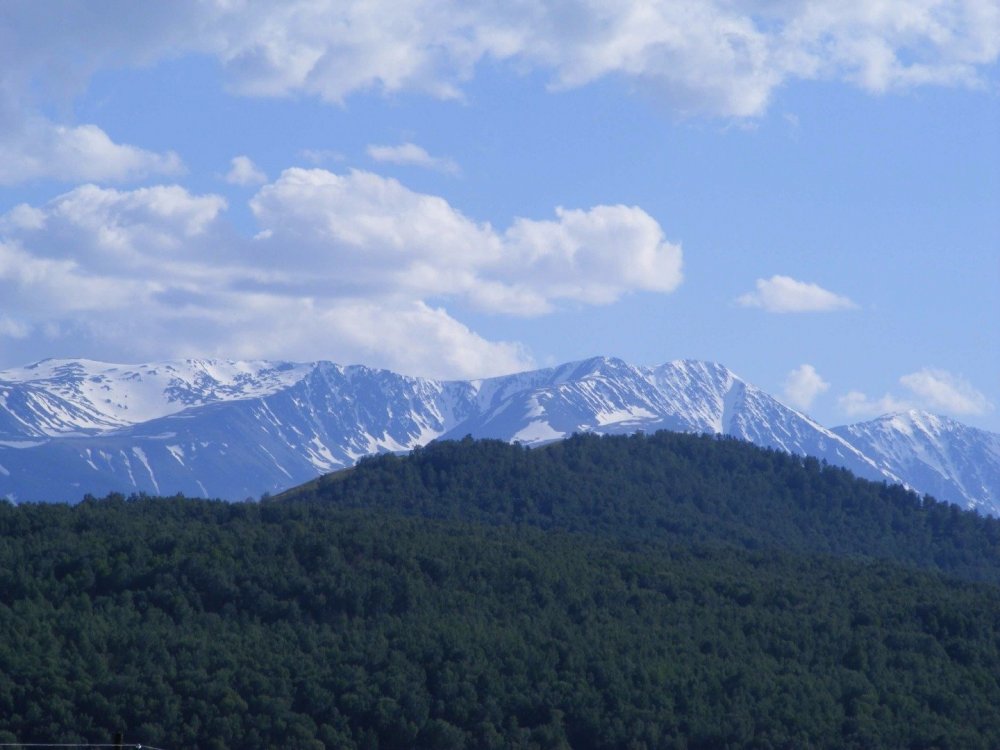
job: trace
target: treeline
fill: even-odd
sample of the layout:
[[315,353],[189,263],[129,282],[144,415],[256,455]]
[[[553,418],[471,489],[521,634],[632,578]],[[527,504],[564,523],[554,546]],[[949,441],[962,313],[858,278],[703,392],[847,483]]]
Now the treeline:
[[[856,497],[845,493],[838,502],[840,522],[803,519],[830,514],[832,498],[800,486],[801,534],[777,529],[766,538],[755,523],[706,502],[676,527],[657,507],[687,507],[662,484],[674,470],[656,467],[657,437],[584,439],[538,451],[473,441],[432,446],[409,458],[378,458],[311,486],[312,498],[237,504],[176,498],[89,498],[78,506],[0,504],[0,742],[104,742],[120,729],[129,741],[169,748],[804,748],[1000,748],[1000,586],[968,581],[868,554],[860,540],[829,540],[822,554],[800,550],[808,535],[830,527],[853,529]],[[925,528],[928,566],[948,567],[947,551],[995,532],[994,523],[870,483],[858,486],[847,474],[758,450],[761,475],[816,477],[817,489],[834,480],[893,503],[898,547]],[[704,482],[742,486],[759,472],[744,467],[740,444],[696,438],[680,442],[709,466],[728,465],[741,480],[712,476]],[[635,464],[645,463],[660,494],[602,496],[605,470],[623,487],[636,487]],[[354,484],[366,484],[367,508],[346,508],[325,498]],[[962,575],[995,581],[989,563],[975,568],[957,552]],[[579,506],[563,507],[567,483],[579,474]],[[718,538],[711,536],[711,512],[720,513]],[[536,471],[535,461],[552,462],[551,472]],[[538,487],[551,488],[551,508]]]
[[943,571],[966,579],[1000,582],[1000,522],[908,491],[901,486],[858,479],[847,470],[731,438],[660,431],[652,435],[610,436],[578,435],[536,450],[492,440],[433,443],[406,456],[384,454],[363,459],[355,468],[331,474],[280,495],[280,501],[326,502],[342,507],[378,509],[435,518],[450,518],[497,525],[518,524],[654,542],[724,544],[746,549],[772,549],[891,560],[907,565]]

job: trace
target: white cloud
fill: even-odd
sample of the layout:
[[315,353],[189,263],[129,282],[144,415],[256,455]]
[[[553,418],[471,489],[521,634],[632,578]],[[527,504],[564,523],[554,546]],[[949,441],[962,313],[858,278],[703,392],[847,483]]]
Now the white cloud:
[[432,307],[419,300],[303,299],[274,295],[263,295],[256,299],[253,311],[247,310],[246,300],[240,300],[240,318],[250,323],[242,325],[215,351],[217,355],[253,358],[272,357],[276,351],[294,353],[296,359],[311,359],[324,352],[342,362],[384,366],[403,373],[433,377],[475,377],[489,374],[518,372],[535,366],[531,356],[517,343],[489,341],[449,315],[444,309]]
[[103,310],[118,311],[141,298],[140,291],[151,292],[156,283],[119,279],[87,271],[75,260],[59,260],[36,256],[13,243],[0,243],[0,288],[7,308],[16,311],[20,316],[42,322],[58,316],[72,316],[76,314]]
[[[184,171],[180,157],[172,152],[158,153],[134,145],[117,143],[97,124],[56,121],[42,112],[69,112],[74,98],[85,90],[92,75],[105,68],[146,65],[183,50],[193,51],[200,43],[193,32],[205,10],[192,3],[179,2],[133,14],[130,9],[70,0],[59,3],[58,9],[36,3],[6,4],[0,32],[0,184],[9,185],[35,180],[121,182],[143,179],[151,175],[175,175]],[[59,23],[53,23],[53,12],[58,14]]]
[[[277,181],[263,187],[249,203],[268,240],[261,245],[265,256],[275,247],[283,247],[286,261],[292,252],[297,260],[312,265],[311,272],[328,272],[335,267],[344,284],[357,289],[367,286],[413,288],[423,293],[444,293],[473,267],[499,255],[499,247],[491,227],[469,220],[440,197],[413,192],[395,180],[357,170],[341,175],[320,169],[291,169],[285,170]],[[434,272],[451,278],[430,278]]]
[[[36,214],[32,226],[22,226],[20,232],[10,233],[26,248],[31,247],[32,258],[59,263],[72,259],[96,274],[129,275],[136,269],[152,270],[169,267],[184,261],[198,263],[203,250],[196,241],[208,233],[228,204],[222,197],[215,195],[193,196],[180,186],[157,186],[127,191],[84,185],[54,199]],[[25,209],[18,207],[19,216],[27,215]],[[6,218],[1,225],[10,225]]]
[[376,162],[415,166],[439,171],[455,175],[461,173],[458,164],[449,158],[431,156],[424,148],[412,143],[406,143],[396,146],[368,145],[367,150],[368,155]]
[[231,170],[226,174],[225,179],[228,183],[242,186],[259,185],[267,182],[267,177],[265,173],[257,167],[251,159],[244,155],[234,157],[231,161]]
[[27,204],[18,204],[0,218],[0,231],[15,230],[30,230],[41,229],[44,225],[46,216],[45,212]]
[[842,412],[852,417],[868,417],[908,410],[914,408],[914,403],[900,400],[888,393],[878,399],[874,399],[859,391],[851,391],[838,399],[838,406]]
[[[472,377],[521,371],[535,366],[531,357],[518,343],[487,340],[442,310],[420,301],[399,298],[365,299],[350,297],[298,297],[273,290],[252,292],[230,288],[215,299],[195,298],[175,316],[151,321],[178,356],[213,356],[247,358],[284,358],[296,360],[331,358],[341,363],[356,363],[384,367],[408,374],[441,378]],[[177,326],[196,332],[181,339],[170,333]],[[162,342],[152,342],[148,356],[162,356]]]
[[890,0],[874,5],[866,0],[819,4],[811,2],[633,1],[611,5],[595,2],[514,4],[506,6],[482,2],[433,2],[299,3],[281,13],[272,11],[257,17],[250,35],[231,35],[219,52],[239,88],[260,93],[281,93],[305,89],[337,102],[353,90],[375,86],[390,91],[416,89],[453,97],[479,61],[504,58],[550,70],[557,86],[576,87],[612,74],[645,81],[665,94],[678,109],[739,116],[761,115],[776,87],[793,78],[847,79],[875,92],[926,83],[971,84],[981,80],[979,68],[995,61],[1000,51],[1000,12],[995,4],[978,0]]
[[[638,208],[599,205],[588,210],[559,209],[551,220],[516,219],[505,232],[467,218],[440,197],[413,192],[397,181],[361,171],[340,175],[322,170],[292,169],[261,189],[250,203],[261,230],[254,239],[239,236],[225,220],[226,201],[217,195],[195,195],[176,185],[123,191],[85,184],[40,207],[20,206],[0,218],[0,292],[6,316],[34,330],[91,341],[129,357],[219,355],[358,361],[418,374],[470,378],[532,367],[532,358],[517,343],[487,340],[447,312],[441,300],[504,314],[541,314],[564,300],[587,304],[607,303],[635,289],[670,291],[680,282],[681,249],[664,241],[659,224]],[[23,330],[7,323],[6,334]]]
[[616,205],[594,207],[587,211],[557,208],[555,222],[518,219],[503,236],[508,249],[505,277],[519,277],[518,283],[536,290],[550,299],[568,299],[597,304],[611,303],[632,289],[664,292],[673,291],[682,282],[682,252],[680,246],[666,241],[658,223],[640,208]]
[[841,410],[850,416],[874,416],[887,413],[916,409],[959,416],[980,416],[992,411],[994,406],[985,395],[965,380],[942,369],[924,368],[919,371],[901,376],[898,381],[910,394],[902,399],[888,392],[879,399],[871,399],[861,392],[851,391],[837,401]]
[[[797,79],[845,81],[877,93],[926,85],[986,86],[1000,52],[1000,7],[992,0],[843,0],[834,4],[800,0],[626,0],[612,4],[591,0],[496,3],[485,0],[291,0],[279,3],[175,1],[134,13],[104,4],[69,0],[59,3],[59,23],[51,23],[51,7],[38,3],[17,3],[6,8],[0,36],[0,185],[36,180],[120,182],[182,171],[180,157],[116,142],[97,125],[53,121],[42,112],[67,110],[95,73],[108,68],[137,67],[188,54],[209,55],[220,61],[230,90],[250,96],[312,95],[337,104],[356,91],[419,92],[441,98],[458,98],[479,65],[506,62],[520,70],[540,70],[556,89],[579,87],[607,77],[619,77],[657,94],[675,113],[744,118],[762,116],[779,87]],[[450,162],[413,153],[409,162],[450,169]]]
[[943,370],[925,368],[917,372],[902,376],[899,381],[932,410],[938,410],[957,415],[983,415],[993,408],[987,397],[963,379]]
[[791,72],[802,77],[815,77],[847,80],[875,93],[927,84],[946,85],[980,85],[984,79],[980,68],[995,62],[1000,51],[1000,6],[988,0],[893,0],[877,3],[860,0],[849,0],[838,4],[800,3],[782,30],[781,38],[790,58],[788,65]]
[[160,186],[123,192],[87,184],[61,196],[34,212],[32,222],[22,221],[28,210],[20,206],[0,220],[7,239],[0,239],[0,294],[9,309],[20,310],[40,323],[61,316],[118,313],[131,306],[142,311],[150,296],[180,282],[195,283],[206,271],[203,254],[209,243],[205,242],[226,202],[218,196],[193,196],[178,186]]
[[0,337],[4,337],[16,339],[23,339],[28,337],[32,331],[31,326],[5,315],[0,315]]
[[599,304],[611,303],[631,290],[671,291],[681,282],[681,247],[667,242],[658,223],[638,207],[597,206],[585,211],[557,209],[555,220],[516,219],[505,233],[467,218],[440,197],[413,192],[395,180],[356,170],[342,176],[323,170],[289,169],[252,199],[251,206],[265,232],[257,250],[264,255],[281,246],[286,261],[293,252],[310,265],[310,284],[317,269],[336,269],[334,284],[343,291],[399,293],[426,297],[441,296],[463,299],[467,304],[489,311],[520,315],[547,313],[560,300]]
[[[762,116],[779,87],[798,80],[842,81],[878,93],[925,85],[989,86],[1000,51],[1000,8],[994,0],[849,0],[823,3],[806,0],[633,0],[610,3],[591,0],[497,3],[486,0],[292,0],[280,3],[178,1],[127,13],[103,4],[68,0],[59,4],[60,24],[51,23],[51,7],[41,3],[16,3],[6,10],[0,37],[0,114],[2,182],[39,178],[120,180],[177,168],[176,157],[112,143],[96,126],[49,122],[38,115],[54,102],[62,106],[84,90],[93,73],[111,67],[138,66],[187,54],[210,55],[220,61],[231,91],[254,96],[311,95],[338,104],[355,91],[420,92],[438,97],[459,97],[479,65],[505,63],[524,71],[540,70],[556,89],[582,86],[614,76],[655,92],[677,113],[730,117]],[[75,165],[68,153],[82,156]]]
[[72,182],[91,180],[106,182],[118,182],[142,178],[154,174],[177,174],[183,172],[183,163],[174,152],[159,154],[132,146],[114,143],[102,129],[91,124],[72,127],[56,124],[40,116],[33,116],[12,123],[7,117],[9,127],[0,128],[0,185],[10,185],[30,180],[45,179]]
[[330,1],[259,7],[236,22],[229,16],[216,19],[221,32],[213,50],[224,62],[234,88],[245,93],[272,95],[303,91],[337,102],[358,89],[419,90],[443,97],[460,96],[461,84],[473,76],[477,64],[490,58],[548,71],[555,87],[577,87],[613,74],[630,78],[659,91],[678,111],[742,117],[762,115],[777,87],[793,79],[846,80],[874,92],[926,84],[977,85],[1000,52],[1000,13],[994,3],[977,0],[887,0],[877,4],[862,0],[833,3],[703,0],[682,2],[632,0],[611,5],[596,2],[508,4],[432,1],[344,3]]
[[742,295],[736,301],[740,306],[761,308],[769,312],[779,313],[824,312],[857,308],[856,304],[846,297],[831,292],[813,283],[802,282],[786,276],[776,275],[768,279],[757,279],[756,284],[756,291]]
[[803,364],[788,374],[784,384],[784,398],[788,403],[797,408],[804,410],[810,408],[815,399],[830,388],[830,384],[823,379],[811,364]]

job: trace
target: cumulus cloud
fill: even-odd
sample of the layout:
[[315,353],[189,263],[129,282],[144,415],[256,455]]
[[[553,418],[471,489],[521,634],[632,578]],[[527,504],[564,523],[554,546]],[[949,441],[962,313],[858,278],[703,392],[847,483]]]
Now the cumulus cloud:
[[[0,113],[6,113],[0,150],[13,159],[0,175],[7,182],[37,178],[115,180],[177,168],[176,157],[113,143],[97,126],[48,122],[38,114],[54,102],[62,105],[84,90],[93,73],[110,67],[139,66],[186,54],[210,55],[219,60],[231,91],[252,96],[310,95],[338,104],[357,91],[419,92],[442,98],[459,97],[480,64],[508,63],[521,70],[540,70],[554,89],[577,87],[615,76],[657,93],[676,113],[731,117],[760,117],[780,87],[795,80],[845,81],[875,94],[925,85],[986,86],[1000,52],[1000,6],[988,0],[842,0],[833,4],[800,0],[627,0],[611,4],[591,0],[497,3],[484,0],[292,0],[280,3],[178,1],[134,12],[134,7],[68,0],[59,4],[60,24],[51,23],[51,8],[39,3],[17,3],[6,9],[0,40]],[[74,166],[70,153],[83,156]]]
[[152,273],[159,267],[167,271],[184,263],[197,265],[203,262],[200,256],[204,249],[198,245],[227,206],[225,199],[216,195],[193,196],[180,186],[157,186],[128,191],[99,187],[89,183],[60,196],[41,209],[19,206],[0,221],[9,236],[17,239],[19,244],[7,252],[30,253],[24,260],[26,269],[37,263],[49,263],[54,269],[67,263],[80,264],[93,274],[129,275],[136,269]]
[[424,148],[412,143],[405,143],[397,146],[371,145],[367,146],[367,152],[370,158],[377,162],[414,166],[435,170],[455,175],[461,172],[458,164],[449,158],[431,156]]
[[15,3],[6,8],[0,35],[0,185],[39,179],[118,182],[180,171],[178,156],[114,142],[98,125],[55,122],[40,113],[65,108],[98,70],[145,65],[191,53],[216,57],[232,92],[252,96],[310,95],[337,104],[356,91],[418,92],[441,98],[458,98],[480,64],[508,63],[521,70],[540,70],[555,90],[583,86],[603,78],[619,77],[654,92],[676,113],[743,118],[762,116],[780,86],[797,79],[845,81],[876,93],[927,85],[985,86],[1000,54],[1000,7],[985,0],[845,0],[835,3],[753,0],[626,0],[612,5],[591,0],[499,3],[482,0],[291,0],[279,3],[177,1],[135,12],[134,6],[67,0],[58,4],[60,24],[51,23],[51,7],[37,3]]
[[416,300],[368,300],[356,298],[297,298],[271,293],[256,296],[251,306],[246,299],[236,299],[239,320],[244,323],[222,332],[223,344],[216,349],[216,355],[256,358],[271,352],[292,352],[297,359],[317,358],[317,343],[322,347],[319,351],[345,362],[381,365],[404,373],[435,377],[475,377],[487,374],[516,372],[533,367],[535,363],[525,349],[517,343],[487,340],[450,315],[445,309]]
[[309,359],[325,356],[348,362],[364,362],[429,376],[475,376],[530,368],[531,358],[518,344],[486,340],[442,310],[410,295],[338,294],[332,281],[337,271],[329,266],[318,269],[315,294],[300,294],[301,277],[287,278],[278,245],[270,248],[271,258],[248,263],[250,241],[234,237],[217,216],[224,203],[215,196],[193,196],[178,188],[121,192],[91,186],[71,192],[44,207],[44,227],[0,241],[0,293],[7,309],[18,312],[18,322],[0,321],[0,334],[20,335],[29,322],[41,330],[51,330],[135,357],[207,355]]
[[873,399],[858,391],[852,391],[838,399],[840,409],[850,416],[871,416],[912,409],[917,409],[959,416],[981,416],[993,410],[994,406],[985,395],[964,379],[945,370],[930,368],[924,368],[919,371],[901,376],[898,382],[909,392],[903,399],[888,392],[879,399]]
[[914,403],[902,400],[888,393],[879,398],[871,398],[862,392],[858,391],[850,391],[838,399],[838,406],[842,412],[851,417],[868,417],[908,410],[914,408]]
[[[206,10],[193,3],[180,2],[136,12],[129,4],[104,5],[70,0],[58,4],[58,10],[35,3],[6,4],[0,31],[0,184],[8,185],[35,180],[121,182],[143,179],[152,175],[176,175],[184,170],[179,156],[172,152],[158,153],[135,145],[116,143],[98,124],[59,122],[43,112],[70,112],[72,100],[85,90],[91,77],[100,70],[116,67],[146,65],[181,51],[205,51],[195,32]],[[53,23],[53,11],[58,13],[59,23]]]
[[[442,198],[413,191],[397,181],[362,171],[337,174],[323,170],[291,169],[260,189],[250,203],[261,230],[252,238],[238,235],[225,218],[226,201],[218,195],[195,195],[176,185],[120,190],[85,184],[40,207],[21,205],[0,217],[0,294],[11,322],[89,339],[134,357],[218,355],[309,359],[325,356],[438,377],[473,377],[532,367],[531,356],[517,343],[485,339],[453,316],[452,310],[474,308],[500,314],[538,315],[567,300],[577,304],[604,304],[637,289],[670,291],[681,281],[681,250],[665,240],[658,223],[638,208],[622,206],[560,209],[549,219],[516,218],[504,232],[468,218]],[[9,336],[23,330],[8,321],[0,332]]]
[[0,217],[0,231],[15,230],[29,230],[40,229],[45,225],[46,212],[26,204],[18,204],[5,214]]
[[803,77],[838,78],[847,80],[875,93],[929,84],[944,85],[980,85],[983,81],[979,67],[993,63],[1000,52],[1000,8],[995,3],[978,0],[922,0],[916,3],[899,0],[875,4],[861,0],[851,0],[831,5],[798,2],[782,29],[781,37],[791,74]]
[[761,308],[769,312],[780,313],[825,312],[852,309],[858,306],[849,299],[827,290],[813,283],[802,282],[786,276],[776,275],[768,279],[757,279],[756,284],[756,291],[742,295],[735,300],[740,306]]
[[611,75],[627,77],[660,92],[678,111],[742,117],[762,115],[778,86],[795,79],[845,80],[876,93],[926,84],[978,85],[1000,52],[1000,13],[995,4],[976,0],[890,0],[875,5],[864,0],[831,3],[704,0],[682,2],[629,0],[611,5],[589,1],[498,4],[485,2],[392,2],[341,3],[330,1],[241,8],[239,20],[225,14],[216,17],[213,50],[222,60],[235,90],[260,96],[303,91],[337,102],[358,89],[415,90],[442,97],[461,96],[461,84],[473,76],[478,62],[507,59],[519,66],[548,71],[553,87],[577,87]]
[[119,182],[141,178],[155,174],[177,174],[183,172],[183,162],[174,152],[156,153],[132,146],[114,143],[104,131],[95,125],[89,124],[72,127],[56,124],[38,115],[12,122],[10,117],[5,118],[9,127],[0,127],[0,185],[10,185],[30,180],[47,179],[71,182],[90,180],[106,182]]
[[944,370],[925,368],[917,372],[902,376],[899,382],[931,409],[959,415],[982,415],[991,410],[992,406],[986,396],[963,379]]
[[561,300],[598,304],[612,303],[630,290],[672,291],[682,280],[682,254],[679,246],[666,241],[658,223],[638,207],[597,206],[587,210],[557,209],[555,220],[516,219],[504,233],[468,218],[440,197],[414,192],[395,180],[356,170],[342,176],[325,170],[289,169],[275,182],[262,188],[250,204],[264,232],[257,251],[266,254],[277,245],[311,262],[310,275],[318,268],[337,269],[335,285],[344,291],[409,294],[421,297],[450,296],[482,310],[519,315],[535,315],[550,311]]
[[149,296],[185,278],[195,284],[205,271],[201,245],[227,203],[219,196],[193,196],[178,186],[160,186],[123,192],[87,184],[61,196],[39,209],[20,206],[0,219],[5,236],[0,241],[0,293],[9,309],[18,309],[40,321],[63,315],[87,314],[102,311],[120,313],[123,308],[136,304],[140,310]]
[[4,337],[16,339],[23,339],[28,337],[32,331],[31,326],[5,315],[0,315],[0,337]]
[[229,171],[225,176],[226,182],[236,185],[243,186],[259,185],[267,182],[267,177],[265,173],[257,167],[251,159],[244,155],[234,157],[231,161],[231,167]]
[[830,388],[830,384],[823,379],[811,364],[803,364],[789,373],[784,384],[784,398],[788,403],[797,408],[804,410],[810,408],[815,399]]

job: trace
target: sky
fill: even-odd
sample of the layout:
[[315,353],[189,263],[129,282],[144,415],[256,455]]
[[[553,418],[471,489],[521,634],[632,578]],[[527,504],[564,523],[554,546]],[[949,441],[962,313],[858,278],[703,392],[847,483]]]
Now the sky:
[[480,378],[607,354],[643,366],[684,358],[716,361],[829,427],[916,407],[1000,433],[1000,0],[535,0],[185,1],[158,3],[12,0],[0,6],[0,369],[56,356],[128,363],[190,357],[327,360],[438,378]]

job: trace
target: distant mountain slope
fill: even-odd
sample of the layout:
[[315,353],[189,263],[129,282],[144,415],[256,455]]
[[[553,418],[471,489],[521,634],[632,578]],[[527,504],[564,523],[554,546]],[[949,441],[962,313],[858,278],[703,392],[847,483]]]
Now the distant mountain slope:
[[[85,493],[102,494],[113,491],[187,494],[239,499],[286,487],[332,469],[351,465],[358,457],[375,452],[405,450],[433,439],[472,407],[472,389],[466,384],[439,383],[361,367],[342,367],[327,363],[304,365],[224,362],[183,368],[166,364],[133,369],[135,387],[161,416],[91,435],[90,411],[74,425],[67,410],[59,411],[61,436],[45,431],[52,417],[38,409],[36,422],[22,422],[22,436],[34,440],[0,442],[0,494],[9,494],[18,499],[77,500]],[[121,401],[129,400],[128,377],[118,380],[115,395]],[[57,384],[65,392],[81,379],[77,370]],[[182,370],[188,377],[163,379],[159,373]],[[125,424],[128,411],[121,409],[117,421]]]
[[[876,446],[846,428],[831,432],[715,363],[679,360],[654,367],[638,367],[614,358],[597,357],[541,370],[473,381],[434,381],[361,366],[257,361],[196,360],[120,365],[81,360],[50,360],[0,373],[0,495],[17,500],[76,501],[86,493],[103,494],[110,491],[190,494],[238,499],[281,490],[376,452],[408,450],[440,437],[492,437],[536,446],[578,432],[613,434],[664,429],[732,435],[765,446],[816,457],[870,479],[897,482],[988,513],[1000,513],[1000,496],[993,490],[1000,482],[996,461],[984,463],[979,480],[945,473],[941,481],[917,463],[887,459],[905,447]],[[954,430],[940,438],[954,455],[947,465],[956,469],[983,462],[977,453],[964,462],[959,454],[973,444]]]
[[951,419],[917,411],[882,416],[872,421],[837,428],[833,431],[857,447],[886,470],[906,479],[908,484],[938,498],[964,498],[966,506],[996,515],[1000,506],[1000,435],[973,428]]
[[725,434],[801,455],[812,455],[847,468],[864,477],[900,481],[895,475],[885,471],[840,437],[749,384],[721,365],[695,361],[678,361],[651,368],[633,366],[614,358],[596,358],[543,372],[549,376],[492,401],[485,410],[453,428],[444,438],[458,438],[466,434],[534,444],[567,437],[576,432],[615,434],[664,429],[683,432]]
[[133,365],[120,365],[84,360],[63,360],[49,359],[22,368],[0,371],[0,440],[9,440],[97,434],[108,430],[136,424],[177,412],[188,407],[265,395],[302,379],[312,366],[258,361],[190,360]]

